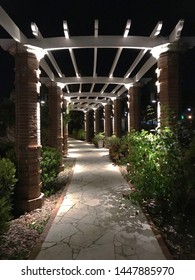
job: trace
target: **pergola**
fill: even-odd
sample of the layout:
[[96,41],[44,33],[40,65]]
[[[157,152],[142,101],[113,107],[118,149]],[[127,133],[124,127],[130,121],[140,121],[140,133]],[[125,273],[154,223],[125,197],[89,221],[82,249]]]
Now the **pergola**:
[[[157,60],[152,54],[151,50],[156,50],[178,41],[184,24],[184,20],[180,20],[168,37],[158,37],[164,24],[160,21],[158,22],[148,37],[140,36],[133,36],[129,35],[131,26],[131,20],[127,20],[123,34],[119,36],[103,36],[99,35],[99,22],[95,19],[94,26],[94,36],[75,36],[71,37],[69,30],[67,21],[63,21],[62,26],[64,33],[64,37],[60,37],[44,38],[35,22],[31,24],[31,30],[36,39],[30,39],[25,36],[4,10],[0,6],[0,24],[10,35],[13,39],[0,39],[0,45],[5,49],[9,49],[14,45],[14,41],[21,44],[30,50],[41,53],[47,56],[53,67],[51,68],[44,57],[40,60],[40,66],[48,76],[40,79],[41,83],[47,83],[51,81],[64,88],[64,97],[69,97],[70,108],[78,109],[82,109],[84,104],[85,110],[95,108],[120,96],[136,83],[145,83],[148,81],[143,79],[144,76],[150,68],[156,64]],[[92,76],[84,77],[80,75],[74,51],[80,49],[93,49],[93,55]],[[99,49],[115,49],[116,51],[109,73],[103,77],[97,75],[97,59]],[[62,72],[52,53],[58,50],[68,50],[74,68],[75,76],[67,77]],[[134,61],[129,63],[129,67],[125,74],[119,77],[114,75],[122,53],[123,49],[135,49],[140,50]],[[193,47],[195,43],[191,38],[181,38],[186,43],[188,43],[189,47]],[[71,92],[70,85],[78,84],[78,91]],[[151,54],[146,62],[141,64],[142,59],[144,58],[145,54],[150,52]],[[95,90],[97,83],[102,86],[99,91]],[[85,90],[86,84],[88,91]],[[141,65],[138,69],[137,65]]]
[[[93,36],[70,36],[67,20],[62,22],[63,37],[54,37],[44,38],[36,24],[32,22],[31,29],[35,38],[27,38],[4,10],[0,6],[0,24],[12,38],[6,39],[0,38],[0,46],[15,55],[16,117],[16,131],[17,157],[19,169],[19,177],[18,198],[21,210],[28,211],[41,205],[42,199],[40,192],[40,149],[41,145],[40,138],[40,106],[38,99],[41,84],[45,84],[49,89],[49,107],[51,116],[50,137],[50,144],[62,152],[62,146],[67,146],[67,128],[62,129],[62,103],[68,103],[70,110],[80,110],[86,114],[86,134],[90,128],[87,113],[92,110],[96,113],[99,107],[104,106],[105,114],[105,132],[109,137],[111,124],[110,117],[113,105],[114,109],[114,125],[113,133],[120,136],[120,97],[127,93],[129,100],[129,128],[139,129],[139,87],[149,81],[144,76],[157,62],[157,86],[161,105],[167,105],[178,113],[179,96],[180,92],[178,66],[178,54],[182,47],[193,48],[195,44],[195,37],[180,37],[185,21],[180,19],[168,37],[159,36],[163,25],[160,20],[156,25],[149,36],[131,36],[131,20],[127,20],[123,34],[115,36],[99,34],[99,22],[95,19]],[[98,53],[105,49],[112,50],[113,60],[109,71],[104,76],[98,75]],[[56,51],[63,51],[69,55],[74,71],[74,76],[65,76],[54,56]],[[86,61],[86,66],[91,68],[92,75],[88,76],[81,75],[78,63],[78,57],[74,54],[79,50],[87,50],[93,57],[91,66]],[[124,51],[130,54],[133,49],[138,51],[133,61],[129,60],[125,71],[116,71]],[[43,69],[45,74],[40,77],[39,68]]]

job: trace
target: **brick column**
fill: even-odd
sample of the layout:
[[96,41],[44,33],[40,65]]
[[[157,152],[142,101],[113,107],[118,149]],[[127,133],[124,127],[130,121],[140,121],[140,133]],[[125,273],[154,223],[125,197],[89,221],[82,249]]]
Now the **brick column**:
[[128,91],[129,97],[129,130],[134,129],[138,131],[140,130],[140,88],[138,85],[134,85],[134,86],[129,88],[129,93]]
[[56,148],[62,155],[62,108],[61,104],[62,100],[62,92],[61,88],[55,85],[51,85],[47,88],[49,89],[48,96],[49,116],[50,121],[49,136],[49,146]]
[[104,126],[105,137],[108,137],[112,135],[112,118],[111,120],[112,114],[112,104],[106,104],[105,107],[105,128]]
[[[63,118],[63,155],[66,157],[68,154],[68,124]],[[63,109],[63,114],[65,114],[65,115],[69,113],[67,110],[67,100],[65,99],[63,99],[63,105],[62,103]]]
[[39,62],[35,54],[27,51],[19,46],[15,56],[15,81],[16,103],[16,151],[18,175],[18,182],[16,188],[16,208],[19,213],[28,212],[34,209],[42,207],[43,201],[43,195],[40,190],[41,188],[41,182],[40,177],[41,173],[40,162],[41,155],[40,154],[41,147],[40,136],[40,103],[38,102],[39,88]]
[[114,129],[113,134],[117,136],[117,137],[121,137],[121,116],[122,118],[121,113],[122,113],[121,106],[121,100],[122,99],[118,98],[114,100]]
[[90,120],[89,111],[86,111],[85,114],[85,118],[84,116],[85,122],[85,140],[86,142],[90,142]]
[[180,60],[180,53],[177,51],[170,51],[165,52],[161,53],[158,60],[158,80],[159,100],[161,109],[160,116],[160,121],[161,125],[166,126],[170,125],[175,124],[178,119],[181,109],[180,110],[181,104],[181,83]]
[[98,107],[95,111],[94,116],[94,133],[96,134],[100,132],[100,111]]
[[[49,146],[55,148],[61,155],[62,157],[62,145],[63,141],[62,132],[62,89],[54,84],[51,84],[48,88],[48,97],[49,117],[50,121],[49,134],[49,141],[48,139]],[[64,170],[63,169],[63,166],[61,161],[60,171]]]

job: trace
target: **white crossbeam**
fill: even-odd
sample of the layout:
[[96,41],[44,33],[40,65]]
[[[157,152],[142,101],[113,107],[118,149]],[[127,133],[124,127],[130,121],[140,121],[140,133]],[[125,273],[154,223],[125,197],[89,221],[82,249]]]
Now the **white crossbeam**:
[[121,36],[98,36],[97,38],[93,36],[76,36],[68,39],[63,37],[58,37],[44,38],[38,41],[34,39],[29,39],[27,43],[33,46],[39,47],[45,50],[50,50],[69,49],[96,48],[117,48],[138,49],[146,49],[150,50],[154,47],[167,43],[169,43],[169,39],[161,37],[157,38],[153,38],[141,36],[129,36],[125,38]]
[[156,64],[157,61],[156,60],[152,55],[147,61],[141,68],[137,73],[134,78],[136,83],[137,82],[145,75],[143,74],[146,74],[148,70],[150,70],[151,67]]
[[[20,30],[18,27],[4,10],[0,5],[0,24],[10,35],[15,41],[19,43],[26,44],[28,43],[28,39],[26,37]],[[40,60],[40,65],[47,74],[52,81],[54,79],[54,75],[53,73],[44,59],[43,57],[41,61]]]
[[[79,77],[81,78],[73,77],[69,77],[55,78],[55,82],[57,82],[67,84],[81,84],[79,83],[86,84],[93,84],[91,83],[100,84],[106,84],[104,83],[113,84],[118,84],[123,85],[128,84],[133,82],[134,80],[130,78],[127,79],[119,77],[115,77],[111,78],[107,77],[103,77],[97,76],[99,77],[94,77],[88,76],[90,77]],[[44,82],[48,80],[47,78],[41,78],[42,82]]]
[[[76,76],[78,77],[80,76],[77,65],[74,53],[72,48],[69,48],[69,50],[70,56],[72,61]],[[70,39],[69,29],[68,26],[67,21],[64,20],[63,23],[64,33],[65,39],[69,41]]]
[[111,98],[115,97],[115,95],[111,93],[106,92],[105,91],[103,95],[99,92],[92,92],[94,93],[88,92],[80,92],[82,93],[76,92],[72,92],[70,93],[64,93],[64,97],[90,97],[88,96],[93,97],[102,97]]
[[10,35],[14,40],[20,43],[26,43],[27,41],[27,40],[26,36],[22,33],[18,27],[9,16],[0,5],[0,24]]
[[[96,75],[97,63],[97,47],[95,47],[94,50],[94,55],[93,70],[93,77],[97,76]],[[95,20],[94,27],[94,36],[97,37],[98,37],[98,30],[99,24],[98,20]],[[94,82],[91,86],[90,92],[94,92],[93,91],[95,85]]]
[[[144,56],[146,54],[147,50],[145,49],[146,50],[141,50],[136,58],[127,71],[124,77],[127,78],[128,78],[138,64]],[[162,28],[162,21],[159,21],[155,27],[150,35],[150,38],[155,38],[159,35]],[[149,66],[151,61],[147,63],[146,64],[146,65],[142,67],[141,71],[139,71],[137,76],[135,77],[134,78],[135,82],[136,82],[140,81],[137,79],[141,79],[143,75],[144,73],[145,75],[144,69],[147,72],[146,70],[148,66]],[[118,92],[119,95],[123,94],[126,90],[127,89],[123,88]],[[115,91],[119,90],[120,86],[118,85],[115,89]],[[153,61],[155,65],[156,62]]]
[[[47,51],[47,55],[49,59],[54,67],[60,78],[61,76],[62,78],[62,73],[54,57],[53,58],[53,53],[52,55],[51,51]],[[36,24],[37,23],[32,22],[31,25],[31,29],[33,33],[33,34],[38,40],[43,39],[43,37],[41,33]]]
[[[117,51],[115,58],[112,65],[111,69],[109,73],[109,77],[113,77],[113,74],[117,64],[119,60],[120,56],[122,52],[122,48],[119,48]],[[127,38],[126,37],[128,36],[131,24],[131,20],[128,20],[126,24],[125,31],[124,29],[123,37]],[[109,84],[105,84],[101,91],[102,95],[103,94],[108,85]]]
[[177,24],[170,35],[169,38],[170,43],[177,41],[180,39],[182,29],[183,29],[184,24],[184,20],[179,20]]
[[83,103],[93,104],[92,103],[94,104],[99,103],[103,104],[107,104],[107,103],[111,101],[109,100],[104,100],[96,99],[98,100],[93,99],[95,100],[89,99],[86,97],[85,99],[79,100],[75,98],[71,99],[70,102],[71,103],[76,103],[78,102],[82,104]]

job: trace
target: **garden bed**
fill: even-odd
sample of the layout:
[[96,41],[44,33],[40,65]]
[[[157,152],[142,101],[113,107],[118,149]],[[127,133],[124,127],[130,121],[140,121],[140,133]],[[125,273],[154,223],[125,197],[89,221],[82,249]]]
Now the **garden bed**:
[[9,229],[6,234],[5,233],[0,241],[0,260],[17,259],[24,260],[28,258],[35,245],[36,245],[40,237],[40,235],[43,231],[63,192],[67,183],[72,175],[72,171],[74,163],[74,159],[68,158],[64,160],[65,167],[64,171],[59,174],[57,178],[56,183],[58,191],[50,196],[45,198],[44,204],[41,209],[37,209],[28,213],[26,213],[17,218],[11,220],[9,224]]
[[[169,216],[167,214],[167,220],[163,219],[162,215],[156,211],[153,204],[148,204],[146,203],[140,206],[145,214],[155,233],[159,231],[173,259],[178,260],[195,260],[195,214],[194,216],[195,210],[195,198],[186,209],[185,214],[181,215],[178,212],[177,215]],[[120,171],[125,178],[127,174],[126,166],[118,166]],[[133,188],[130,183],[130,188],[134,189]]]

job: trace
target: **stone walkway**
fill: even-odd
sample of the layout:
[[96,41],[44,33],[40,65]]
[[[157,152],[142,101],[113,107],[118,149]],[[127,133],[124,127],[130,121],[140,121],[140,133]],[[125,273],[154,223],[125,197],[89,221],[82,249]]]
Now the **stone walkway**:
[[134,205],[128,200],[123,197],[123,195],[129,193],[129,186],[121,174],[118,168],[113,165],[109,159],[107,149],[97,149],[92,145],[81,141],[69,139],[69,157],[76,157],[76,163],[74,173],[63,201],[43,243],[40,252],[35,259],[48,260],[116,260],[130,259],[155,260],[166,259],[156,238],[140,208]]

